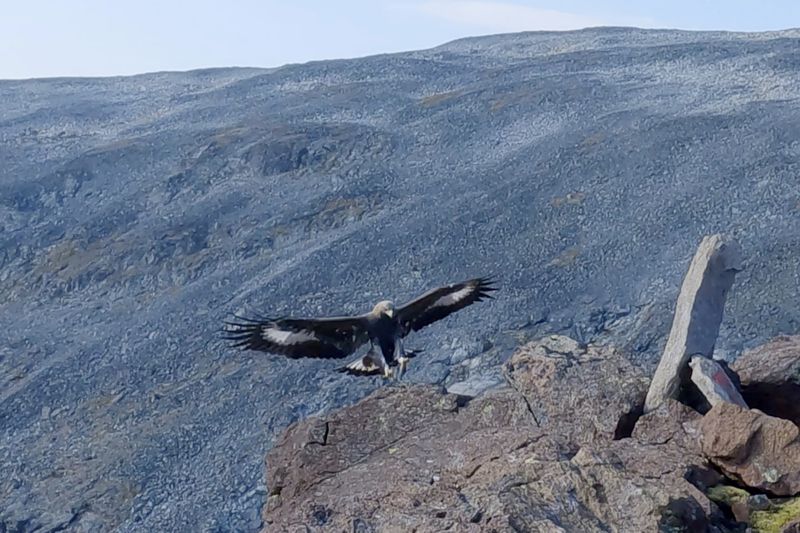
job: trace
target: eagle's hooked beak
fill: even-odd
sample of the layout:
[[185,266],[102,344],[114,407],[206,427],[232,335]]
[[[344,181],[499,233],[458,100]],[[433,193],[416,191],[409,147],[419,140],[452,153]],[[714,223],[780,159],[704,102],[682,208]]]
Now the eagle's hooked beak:
[[390,318],[393,318],[394,312],[394,310],[392,309],[388,309],[383,312]]

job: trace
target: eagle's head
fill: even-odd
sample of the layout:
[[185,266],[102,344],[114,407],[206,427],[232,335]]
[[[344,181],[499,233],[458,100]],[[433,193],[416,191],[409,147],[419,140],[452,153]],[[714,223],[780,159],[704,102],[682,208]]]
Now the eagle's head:
[[383,300],[385,301],[378,302],[372,310],[372,314],[377,317],[385,315],[392,319],[394,315],[394,303],[388,300]]

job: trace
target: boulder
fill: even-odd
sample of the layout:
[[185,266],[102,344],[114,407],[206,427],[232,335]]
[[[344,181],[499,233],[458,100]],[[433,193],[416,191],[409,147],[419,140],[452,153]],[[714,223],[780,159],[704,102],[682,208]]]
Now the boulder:
[[781,336],[753,349],[745,351],[731,366],[739,376],[743,386],[759,383],[782,384],[787,382],[800,384],[800,335],[793,336]]
[[634,366],[616,348],[583,345],[572,339],[562,336],[551,336],[526,345],[517,351],[505,365],[508,383],[524,398],[537,425],[548,430],[551,434],[557,434],[566,442],[576,445],[629,436],[641,411],[649,380],[641,370]]
[[668,399],[653,411],[642,416],[637,422],[632,434],[633,438],[644,444],[659,445],[673,442],[688,453],[695,455],[700,455],[699,432],[697,425],[702,416],[694,410],[675,400]]
[[431,531],[448,528],[461,531],[481,531],[480,524],[497,523],[503,518],[496,491],[475,491],[468,486],[476,480],[501,482],[494,463],[502,458],[517,463],[530,456],[546,463],[559,460],[559,447],[537,429],[522,401],[505,390],[459,408],[459,397],[432,386],[383,388],[355,405],[322,418],[315,417],[294,425],[286,432],[267,457],[267,482],[270,492],[264,515],[265,531],[286,531],[294,524],[305,524],[315,530],[354,531]]
[[727,475],[748,487],[779,496],[791,496],[800,494],[800,429],[792,422],[767,415],[757,410],[743,408],[725,401],[714,406],[699,422],[700,438],[703,454]]
[[782,336],[754,349],[744,352],[731,366],[739,374],[742,387],[742,395],[749,405],[771,415],[790,420],[800,425],[800,336]]
[[741,269],[741,251],[738,243],[721,235],[706,236],[699,246],[686,275],[676,304],[672,327],[661,359],[651,382],[644,407],[645,412],[651,411],[668,398],[677,398],[682,384],[688,377],[687,363],[691,355],[700,355],[711,358],[719,331],[727,293],[733,284],[735,273]]

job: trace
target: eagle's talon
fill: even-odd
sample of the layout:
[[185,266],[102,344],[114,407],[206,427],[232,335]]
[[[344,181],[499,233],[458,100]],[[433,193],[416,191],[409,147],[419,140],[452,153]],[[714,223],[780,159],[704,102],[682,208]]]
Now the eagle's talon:
[[398,357],[398,379],[400,379],[405,373],[410,360],[411,359],[405,356]]
[[388,366],[384,367],[384,373],[383,375],[384,379],[390,379],[394,376],[394,372],[393,369]]

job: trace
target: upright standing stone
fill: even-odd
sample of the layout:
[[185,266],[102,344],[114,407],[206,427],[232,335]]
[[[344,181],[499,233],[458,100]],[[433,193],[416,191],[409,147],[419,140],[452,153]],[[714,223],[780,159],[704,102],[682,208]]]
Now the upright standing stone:
[[643,412],[650,412],[668,398],[677,398],[682,377],[688,377],[688,358],[696,354],[711,358],[722,319],[726,295],[733,284],[735,273],[741,270],[741,250],[737,242],[720,235],[704,237],[695,255],[684,280],[676,305],[672,328],[663,354],[649,388]]

